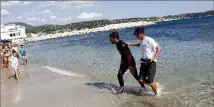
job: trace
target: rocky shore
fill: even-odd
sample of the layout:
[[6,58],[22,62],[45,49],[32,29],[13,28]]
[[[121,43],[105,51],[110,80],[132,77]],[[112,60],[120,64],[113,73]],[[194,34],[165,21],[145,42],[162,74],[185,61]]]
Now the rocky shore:
[[53,39],[63,37],[67,37],[71,36],[76,35],[86,34],[99,32],[112,30],[119,29],[130,28],[140,26],[146,26],[151,25],[156,23],[154,22],[141,21],[137,22],[133,22],[125,23],[113,24],[107,25],[103,27],[99,27],[90,29],[86,29],[76,30],[70,32],[66,32],[53,34],[31,34],[31,37],[23,39],[17,39],[12,41],[13,43],[18,44],[22,44],[28,42],[44,40]]

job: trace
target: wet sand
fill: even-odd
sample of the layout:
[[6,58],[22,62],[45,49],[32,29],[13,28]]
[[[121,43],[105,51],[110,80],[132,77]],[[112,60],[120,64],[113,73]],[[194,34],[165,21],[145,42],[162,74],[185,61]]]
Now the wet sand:
[[36,68],[30,68],[20,69],[20,79],[21,80],[17,81],[13,78],[9,79],[7,78],[11,75],[11,71],[1,70],[1,107],[72,107],[131,107],[173,107],[171,106],[177,107],[181,106],[181,102],[179,100],[167,97],[155,97],[151,94],[141,94],[138,92],[140,87],[136,86],[126,85],[126,93],[122,94],[116,94],[112,92],[119,89],[118,84],[113,84],[104,82],[96,81],[90,79],[85,77],[81,77],[69,76],[63,75],[49,71],[43,67],[38,67]]
[[[110,106],[114,105],[114,102],[110,103],[104,103],[111,100],[110,94],[109,93],[110,96],[106,96],[105,93],[99,92],[102,91],[98,89],[93,87],[89,87],[85,85],[83,85],[89,81],[85,78],[76,77],[72,77],[61,75],[54,73],[46,71],[45,70],[44,68],[39,68],[31,71],[23,72],[20,73],[20,80],[18,81],[12,78],[10,79],[6,78],[12,73],[8,71],[3,71],[1,75],[1,107],[58,107],[62,106],[65,107],[69,106],[76,107],[85,107],[92,106],[96,107],[104,105],[109,107]],[[102,97],[105,96],[107,97]]]

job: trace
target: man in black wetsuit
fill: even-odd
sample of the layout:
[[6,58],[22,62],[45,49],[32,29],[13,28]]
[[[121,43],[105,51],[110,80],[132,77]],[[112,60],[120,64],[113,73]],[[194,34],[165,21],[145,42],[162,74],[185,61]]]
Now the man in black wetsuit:
[[143,88],[145,87],[143,83],[142,85],[139,81],[139,76],[137,72],[135,60],[127,44],[121,40],[119,38],[119,34],[117,31],[113,32],[109,35],[111,43],[114,44],[116,44],[116,47],[118,51],[121,55],[121,61],[119,71],[117,75],[119,83],[121,88],[119,92],[121,93],[124,92],[124,83],[123,76],[125,72],[126,72],[128,68],[129,69],[131,73],[141,86]]

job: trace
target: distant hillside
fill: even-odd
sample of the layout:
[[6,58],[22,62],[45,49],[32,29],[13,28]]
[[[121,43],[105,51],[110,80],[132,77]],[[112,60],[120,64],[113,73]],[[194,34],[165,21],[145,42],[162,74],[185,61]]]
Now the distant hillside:
[[132,18],[120,19],[108,20],[102,19],[104,20],[97,20],[87,21],[72,23],[64,25],[53,25],[45,24],[47,25],[34,26],[30,25],[20,22],[13,22],[13,24],[21,25],[26,27],[26,32],[29,33],[36,33],[40,32],[47,33],[54,33],[74,30],[78,30],[87,28],[91,28],[100,27],[111,24],[122,23],[130,22],[145,21],[154,21],[171,20],[180,19],[195,18],[199,18],[209,16],[214,16],[214,10],[209,10],[209,11],[194,13],[187,13],[176,15],[170,15],[161,17],[157,17],[141,18]]
[[10,23],[6,23],[9,24],[14,24],[27,27],[28,28],[34,28],[34,26],[21,22],[12,22]]
[[[29,33],[33,31],[36,31],[38,29],[36,27],[22,22],[13,22],[9,23],[6,24],[14,24],[22,26],[25,26],[27,34],[28,33]],[[37,32],[32,32],[35,33]]]

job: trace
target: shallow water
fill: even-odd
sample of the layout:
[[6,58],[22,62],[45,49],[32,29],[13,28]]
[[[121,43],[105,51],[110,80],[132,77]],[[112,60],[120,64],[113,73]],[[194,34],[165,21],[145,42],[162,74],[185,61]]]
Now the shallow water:
[[[161,45],[162,49],[158,60],[157,67],[156,79],[164,87],[162,91],[162,97],[168,99],[176,99],[174,103],[179,102],[180,106],[205,106],[207,107],[214,106],[214,100],[213,96],[214,90],[214,35],[214,17],[206,17],[208,18],[196,19],[191,19],[179,21],[164,22],[156,25],[146,27],[146,34],[153,38]],[[33,42],[25,45],[27,52],[30,66],[48,66],[81,74],[95,79],[96,80],[103,81],[110,83],[118,84],[116,76],[119,68],[120,56],[114,45],[110,44],[108,36],[111,32],[102,32],[91,34],[56,39],[43,41]],[[121,39],[128,42],[133,42],[138,41],[135,36],[132,35],[135,29],[129,29],[119,30],[120,36]],[[140,62],[140,51],[138,47],[130,47],[130,48],[137,63],[137,67],[139,70]],[[138,84],[128,72],[124,75],[125,85],[133,85],[138,86]],[[141,102],[137,100],[136,105],[139,105]]]

